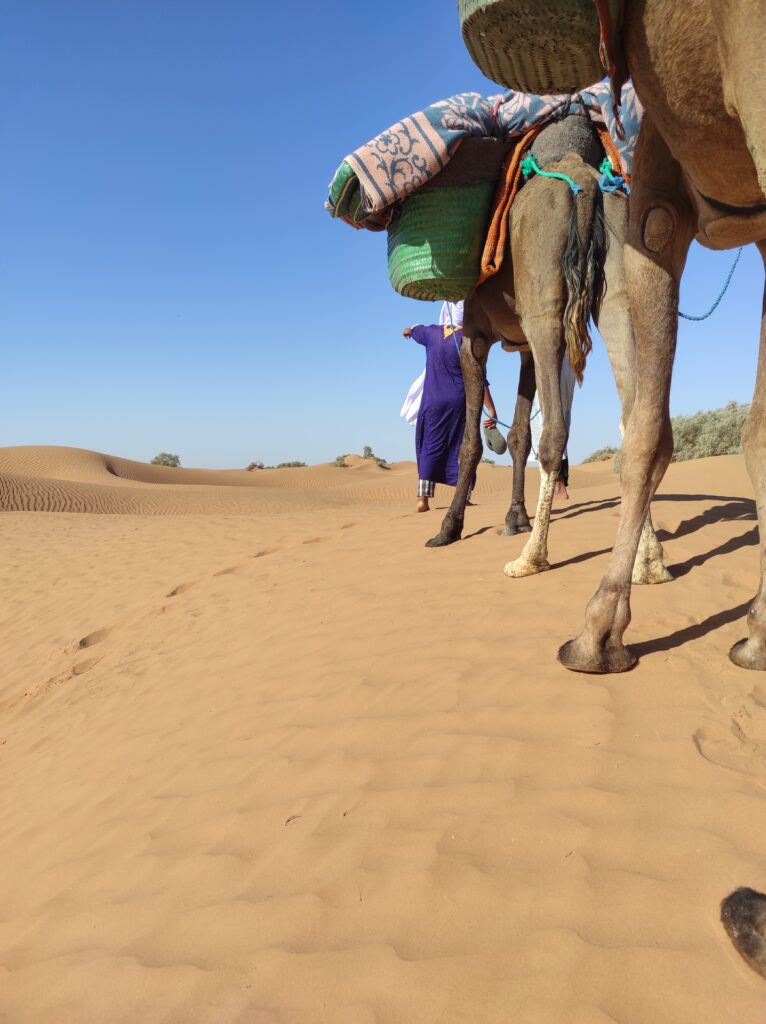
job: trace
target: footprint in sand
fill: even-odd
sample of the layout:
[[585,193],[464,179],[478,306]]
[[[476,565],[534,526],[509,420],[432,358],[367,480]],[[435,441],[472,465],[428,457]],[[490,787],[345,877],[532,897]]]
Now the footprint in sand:
[[217,577],[236,573],[238,567],[228,567],[213,573],[214,577]]
[[766,725],[760,720],[760,716],[752,716],[748,708],[743,705],[730,717],[728,728],[716,725],[707,726],[697,730],[692,738],[696,748],[702,757],[710,763],[745,776],[766,787]]
[[80,639],[78,646],[79,649],[85,649],[100,643],[111,635],[112,630],[107,628],[103,628],[95,631]]
[[166,595],[168,598],[177,596],[187,591],[193,587],[193,583],[185,583],[177,586]]
[[75,664],[72,668],[72,676],[75,676],[84,674],[91,670],[101,659],[99,658],[92,658]]
[[250,556],[252,558],[259,558],[276,552],[278,550],[275,548],[271,548],[269,549],[264,549],[257,552]]

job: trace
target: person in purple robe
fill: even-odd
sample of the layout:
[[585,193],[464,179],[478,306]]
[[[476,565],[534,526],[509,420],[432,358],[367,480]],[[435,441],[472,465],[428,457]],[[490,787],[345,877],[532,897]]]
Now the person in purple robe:
[[[439,483],[455,486],[458,479],[458,457],[466,420],[466,398],[459,353],[462,337],[462,304],[451,304],[447,313],[449,322],[436,325],[416,325],[403,331],[404,337],[410,337],[426,349],[426,369],[422,396],[416,423],[416,450],[419,480],[417,493],[418,501],[417,512],[430,511],[429,501],[435,494],[435,485]],[[484,422],[489,427],[495,426],[496,410],[486,381],[484,403],[491,417]]]

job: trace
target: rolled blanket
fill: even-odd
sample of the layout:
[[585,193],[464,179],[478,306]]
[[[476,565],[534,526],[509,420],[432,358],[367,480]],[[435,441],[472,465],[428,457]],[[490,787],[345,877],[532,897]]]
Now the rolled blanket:
[[419,188],[442,170],[463,139],[474,136],[500,138],[523,135],[531,128],[570,114],[581,114],[606,127],[620,156],[623,174],[629,175],[642,109],[630,81],[623,87],[620,117],[626,136],[621,138],[611,99],[609,83],[604,80],[574,94],[547,95],[543,96],[511,91],[497,96],[484,97],[477,93],[464,93],[436,103],[398,123],[346,157],[331,182],[326,207],[331,214],[358,228],[381,231],[389,223],[395,204]]

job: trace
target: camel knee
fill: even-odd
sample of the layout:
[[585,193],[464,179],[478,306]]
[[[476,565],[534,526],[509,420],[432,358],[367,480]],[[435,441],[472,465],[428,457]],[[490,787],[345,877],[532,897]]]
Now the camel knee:
[[567,434],[563,425],[557,428],[543,429],[538,454],[538,460],[544,471],[549,473],[558,468],[567,442]]

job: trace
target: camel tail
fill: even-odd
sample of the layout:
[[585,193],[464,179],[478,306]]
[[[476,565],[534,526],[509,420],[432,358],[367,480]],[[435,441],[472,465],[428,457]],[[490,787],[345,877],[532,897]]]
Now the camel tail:
[[588,326],[591,315],[597,316],[605,291],[604,266],[608,244],[603,208],[603,196],[593,175],[588,175],[583,182],[580,193],[573,198],[568,239],[564,255],[563,268],[567,292],[567,302],[564,315],[564,331],[567,356],[577,381],[581,383],[587,357],[593,346]]

